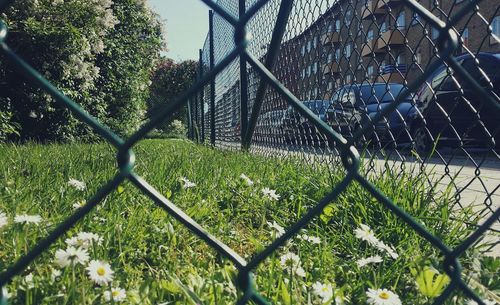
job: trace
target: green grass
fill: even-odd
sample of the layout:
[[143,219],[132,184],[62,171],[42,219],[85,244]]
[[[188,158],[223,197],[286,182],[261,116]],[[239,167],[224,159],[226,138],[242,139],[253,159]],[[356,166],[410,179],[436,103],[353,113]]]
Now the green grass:
[[[83,266],[60,268],[54,263],[55,250],[66,248],[65,239],[83,231],[96,233],[103,238],[102,244],[90,247],[90,258],[109,262],[115,273],[112,286],[124,288],[127,293],[127,304],[232,304],[240,294],[232,283],[236,272],[228,262],[137,190],[131,183],[125,183],[120,192],[114,191],[93,211],[9,284],[12,304],[112,304],[104,300],[103,293],[110,288],[97,286],[89,279]],[[258,157],[243,153],[219,151],[180,140],[146,140],[135,149],[137,158],[135,171],[210,232],[248,260],[272,241],[275,235],[266,222],[275,222],[287,228],[301,217],[345,176],[342,168],[313,167],[297,161]],[[305,228],[304,234],[320,238],[320,245],[295,238],[258,267],[255,273],[257,290],[275,304],[322,304],[311,288],[315,282],[328,283],[334,287],[335,294],[344,298],[345,304],[365,304],[367,288],[387,288],[398,294],[404,304],[432,304],[432,299],[424,296],[417,288],[411,270],[432,266],[439,269],[442,258],[438,251],[354,182],[321,216]],[[0,211],[9,216],[9,224],[0,229],[0,269],[4,270],[73,211],[73,203],[89,198],[116,173],[115,151],[106,144],[39,145],[29,144],[21,146],[0,145]],[[451,247],[460,243],[474,228],[463,223],[479,221],[471,210],[452,211],[450,194],[446,193],[437,194],[428,188],[425,178],[404,173],[393,176],[389,173],[375,175],[374,183],[390,198]],[[499,288],[497,260],[482,258],[477,249],[471,249],[461,259],[466,275],[485,286],[480,293],[485,295]],[[395,247],[400,257],[394,260],[355,236],[354,231],[361,223],[370,226],[380,240]],[[306,277],[291,275],[280,264],[280,257],[289,251],[299,255]],[[40,225],[21,225],[13,222],[14,215],[39,214],[44,219]],[[359,268],[356,263],[358,259],[377,254],[383,258],[383,262]],[[266,198],[261,191],[264,186],[275,190],[282,197],[277,201]],[[70,177],[87,183],[86,191],[79,191],[67,184]],[[183,189],[180,177],[185,177],[196,184],[194,188]],[[239,176],[243,173],[255,182],[250,187]],[[61,276],[52,279],[52,269],[61,269]],[[33,274],[33,284],[28,285],[24,277]],[[459,294],[455,304],[463,304]]]

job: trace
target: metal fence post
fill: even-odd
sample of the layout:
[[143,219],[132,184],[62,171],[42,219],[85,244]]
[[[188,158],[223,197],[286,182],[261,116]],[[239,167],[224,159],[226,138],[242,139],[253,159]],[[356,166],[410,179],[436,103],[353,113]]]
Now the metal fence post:
[[[215,145],[215,140],[216,136],[215,131],[215,78],[213,78],[210,83],[210,139],[211,145]],[[211,9],[209,12],[209,44],[210,70],[214,70],[213,69],[215,65],[214,60],[214,37],[213,20],[214,14]]]
[[[272,71],[277,60],[281,44],[286,29],[287,21],[293,8],[293,0],[281,2],[275,25],[273,31],[271,40],[268,51],[265,58],[265,67]],[[242,145],[243,149],[249,149],[253,134],[255,130],[258,119],[267,88],[267,81],[261,79],[254,101],[248,125],[248,128],[242,141]]]
[[[204,143],[205,141],[205,123],[204,114],[205,116],[204,107],[204,103],[205,105],[204,98],[204,89],[202,89],[199,94],[200,98],[200,112],[201,138],[201,142]],[[201,48],[199,51],[199,78],[201,79],[203,76],[203,51]]]
[[[248,89],[247,64],[246,57],[243,52],[240,56],[240,129],[241,143],[243,147],[243,142],[248,126]],[[239,17],[241,18],[245,13],[246,9],[245,0],[239,0]]]
[[188,135],[189,139],[193,140],[194,136],[193,138],[194,132],[193,132],[192,113],[192,103],[193,99],[192,98],[188,100],[187,105],[187,115],[188,131]]

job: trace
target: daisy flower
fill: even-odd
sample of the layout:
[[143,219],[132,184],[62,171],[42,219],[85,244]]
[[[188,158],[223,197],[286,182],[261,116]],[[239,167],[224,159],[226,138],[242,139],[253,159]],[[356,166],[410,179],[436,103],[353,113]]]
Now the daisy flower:
[[398,295],[391,291],[387,289],[377,289],[377,290],[369,288],[367,292],[366,293],[368,299],[367,300],[368,304],[375,305],[401,305],[402,303],[400,300]]
[[[495,305],[499,304],[495,301],[490,300],[486,299],[487,300],[483,300],[483,303],[486,305]],[[467,303],[467,305],[478,305],[478,303],[473,300],[469,300]]]
[[196,185],[196,184],[192,182],[185,177],[181,177],[180,179],[183,184],[183,188],[185,189],[195,187]]
[[242,173],[240,176],[240,179],[244,180],[248,186],[252,186],[254,183],[249,177]]
[[56,269],[52,269],[51,276],[51,280],[54,281],[59,278],[62,274],[62,272],[60,270]]
[[76,190],[83,191],[86,189],[86,183],[82,181],[76,180],[77,179],[70,178],[68,182],[68,184],[76,189]]
[[359,259],[356,263],[357,263],[358,267],[362,268],[363,267],[369,264],[371,264],[383,262],[383,259],[378,255],[374,256],[373,256],[366,258]]
[[8,219],[5,213],[1,212],[0,213],[0,229],[8,224]]
[[269,199],[278,201],[281,196],[277,194],[275,190],[270,189],[266,187],[262,189],[262,193],[263,193],[265,197],[269,198]]
[[311,236],[304,234],[296,236],[298,237],[298,238],[311,243],[312,244],[319,244],[321,243],[321,239],[319,237]]
[[111,287],[111,291],[105,291],[104,293],[104,297],[106,301],[111,301],[111,299],[115,302],[120,302],[125,300],[126,298],[126,291],[123,289],[118,287],[114,288],[116,287],[112,288]]
[[386,252],[391,258],[396,259],[400,256],[398,254],[392,245],[387,245],[383,242],[382,241],[378,241],[375,246],[381,251]]
[[32,215],[23,214],[19,215],[16,215],[14,219],[14,222],[24,224],[39,224],[42,220],[41,216],[39,215]]
[[326,303],[327,302],[333,298],[334,294],[333,286],[330,284],[323,284],[319,282],[315,282],[312,286],[314,294],[322,299],[322,303]]
[[290,252],[286,253],[286,254],[282,255],[280,259],[280,263],[283,269],[290,273],[290,272],[294,272],[297,276],[304,277],[306,276],[305,270],[301,267],[301,264],[300,257],[294,253]]
[[273,221],[273,223],[269,222],[267,222],[267,224],[272,230],[273,228],[273,234],[276,234],[276,237],[278,237],[282,236],[285,232],[284,228],[278,224],[277,225],[276,221]]
[[82,201],[75,202],[72,206],[74,210],[76,210],[83,207],[84,205],[85,207],[86,201],[84,200],[80,200]]
[[30,273],[24,277],[23,281],[27,288],[34,288],[33,275],[34,274]]
[[94,233],[84,232],[80,232],[74,237],[66,239],[66,243],[71,246],[78,247],[82,247],[80,248],[86,249],[90,248],[93,244],[100,245],[102,242],[102,238],[98,235]]
[[359,239],[366,241],[371,245],[375,246],[379,241],[375,236],[374,232],[373,231],[369,226],[362,224],[360,224],[360,227],[356,229],[355,230],[354,232],[356,237]]
[[72,247],[74,246],[70,246],[65,250],[60,249],[56,251],[55,256],[55,263],[63,268],[69,265],[84,264],[89,260],[89,255],[86,249]]
[[92,260],[86,269],[91,280],[97,284],[102,286],[107,284],[113,280],[113,276],[114,272],[112,271],[110,266],[108,263],[101,261],[96,260]]

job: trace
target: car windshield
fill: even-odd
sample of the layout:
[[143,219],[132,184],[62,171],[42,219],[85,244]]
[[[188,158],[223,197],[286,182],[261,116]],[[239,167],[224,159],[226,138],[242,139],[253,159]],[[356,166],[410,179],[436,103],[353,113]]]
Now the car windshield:
[[325,114],[325,113],[327,109],[330,105],[330,102],[328,101],[322,100],[319,100],[315,101],[307,101],[303,103],[316,114]]
[[372,86],[370,85],[362,86],[360,90],[360,99],[366,104],[375,104],[385,102],[390,102],[396,99],[396,98],[404,88],[404,86],[400,84],[389,84],[388,86],[384,85],[376,85]]

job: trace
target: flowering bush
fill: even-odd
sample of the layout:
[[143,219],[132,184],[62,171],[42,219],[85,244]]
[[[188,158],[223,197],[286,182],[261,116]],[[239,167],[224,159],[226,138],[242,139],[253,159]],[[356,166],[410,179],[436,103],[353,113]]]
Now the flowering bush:
[[[155,64],[162,46],[162,29],[157,17],[146,5],[144,0],[23,0],[15,2],[0,18],[6,21],[9,27],[8,45],[55,85],[66,95],[75,101],[87,111],[120,133],[127,134],[136,129],[144,118],[151,70]],[[21,139],[60,140],[72,140],[76,137],[91,140],[95,138],[88,127],[75,119],[69,112],[54,101],[48,94],[32,85],[23,77],[15,73],[9,62],[0,58],[0,75],[4,75],[5,92],[0,99],[0,103],[13,101],[11,111],[13,115],[11,121],[18,124]]]

